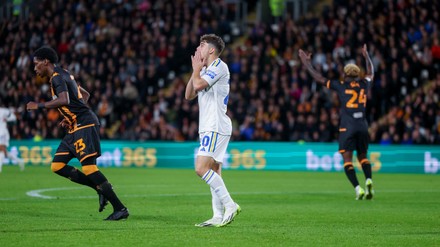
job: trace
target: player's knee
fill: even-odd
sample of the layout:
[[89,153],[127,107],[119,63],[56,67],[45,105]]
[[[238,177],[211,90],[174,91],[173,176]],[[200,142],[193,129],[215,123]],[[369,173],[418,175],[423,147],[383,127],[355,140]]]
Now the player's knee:
[[98,171],[99,171],[98,167],[95,165],[83,165],[82,168],[82,170],[85,175],[89,175]]
[[56,172],[60,170],[64,167],[66,166],[66,164],[62,162],[52,162],[51,164],[51,168],[52,172]]
[[361,152],[357,154],[357,157],[359,161],[364,160],[362,159],[366,159],[366,153],[362,152]]
[[215,162],[213,158],[212,157],[204,156],[198,156],[196,161],[195,170],[196,174],[201,177],[204,175],[211,169],[215,170],[213,166],[213,165]]
[[205,164],[196,164],[195,171],[198,176],[203,177],[211,168],[211,167]]
[[207,169],[206,169],[203,167],[196,167],[195,170],[196,174],[201,177],[206,173]]
[[96,164],[96,157],[92,156],[87,158],[82,161],[81,160],[82,170],[85,175],[89,175],[93,173],[94,173],[99,170]]

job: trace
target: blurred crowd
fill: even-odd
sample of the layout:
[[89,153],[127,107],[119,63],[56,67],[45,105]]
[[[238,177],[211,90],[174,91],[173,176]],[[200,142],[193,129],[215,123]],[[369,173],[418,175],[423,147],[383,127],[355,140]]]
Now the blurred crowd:
[[251,140],[319,141],[324,142],[337,140],[339,113],[339,104],[336,93],[326,89],[316,83],[306,72],[297,57],[297,50],[301,48],[313,53],[312,60],[315,67],[326,77],[332,79],[342,79],[342,71],[345,64],[353,62],[365,68],[364,58],[361,53],[361,46],[366,43],[375,68],[375,77],[373,86],[368,93],[367,112],[367,119],[370,124],[370,138],[372,142],[385,144],[423,144],[440,143],[440,127],[439,94],[438,90],[425,89],[430,85],[437,83],[440,70],[439,21],[440,2],[436,1],[333,1],[332,6],[323,8],[321,12],[308,14],[298,21],[286,18],[270,25],[260,23],[251,27],[248,38],[244,44],[229,54],[229,61],[233,75],[232,94],[230,98],[235,100],[231,102],[234,116],[239,124],[235,129],[240,139]]
[[29,100],[42,101],[50,100],[49,87],[44,78],[36,77],[33,71],[32,52],[45,43],[57,49],[60,59],[60,65],[72,72],[83,87],[91,93],[89,104],[101,120],[101,135],[103,139],[146,140],[198,140],[198,108],[196,100],[191,102],[184,100],[184,91],[191,68],[190,57],[198,45],[200,36],[207,33],[215,33],[223,37],[227,45],[221,57],[229,66],[231,74],[231,87],[228,110],[233,122],[233,140],[330,142],[338,140],[339,107],[336,94],[313,82],[299,62],[296,51],[300,48],[313,53],[313,63],[327,78],[340,79],[343,66],[350,62],[366,66],[360,50],[366,42],[376,70],[374,84],[368,95],[367,113],[372,143],[386,143],[421,144],[440,143],[440,85],[439,2],[433,0],[379,1],[338,1],[316,13],[308,13],[299,20],[293,20],[289,15],[271,23],[252,23],[240,31],[234,22],[234,6],[223,1],[145,0],[82,1],[42,0],[38,16],[31,13],[28,20],[3,22],[0,38],[0,97],[5,105],[19,110],[18,123],[10,127],[12,139],[57,138],[63,135],[63,130],[58,127],[59,113],[53,109],[31,112],[22,111]]

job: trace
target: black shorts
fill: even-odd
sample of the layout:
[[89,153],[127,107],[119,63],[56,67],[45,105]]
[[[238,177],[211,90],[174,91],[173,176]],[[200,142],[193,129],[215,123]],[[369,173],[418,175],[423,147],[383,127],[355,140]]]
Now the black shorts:
[[73,131],[69,131],[69,133],[64,137],[57,150],[54,157],[53,162],[57,162],[68,163],[71,159],[75,157],[81,162],[90,157],[98,158],[101,154],[100,140],[99,131],[99,126],[92,124],[77,129]]
[[369,137],[368,129],[364,128],[356,127],[352,125],[352,127],[346,128],[340,128],[339,137],[339,151],[340,153],[344,153],[346,151],[352,151],[356,150],[358,154],[361,153],[365,153],[368,151]]

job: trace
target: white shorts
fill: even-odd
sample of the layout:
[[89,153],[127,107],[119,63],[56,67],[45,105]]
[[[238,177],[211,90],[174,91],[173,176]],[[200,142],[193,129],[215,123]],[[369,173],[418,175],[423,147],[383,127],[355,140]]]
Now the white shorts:
[[3,145],[7,147],[9,146],[9,139],[10,137],[8,132],[3,132],[3,130],[0,134],[0,145]]
[[231,136],[225,135],[221,135],[215,132],[205,132],[199,134],[200,138],[200,147],[198,151],[197,156],[205,156],[212,157],[215,161],[219,163],[223,163],[223,160],[229,143],[230,137]]

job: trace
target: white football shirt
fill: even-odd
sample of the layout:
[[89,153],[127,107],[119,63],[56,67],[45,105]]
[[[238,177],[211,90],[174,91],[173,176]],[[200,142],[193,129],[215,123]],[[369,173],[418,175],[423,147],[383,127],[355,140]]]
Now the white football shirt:
[[199,114],[199,133],[207,132],[209,131],[216,132],[222,135],[232,135],[232,126],[231,119],[226,114],[230,87],[229,83],[230,79],[230,73],[227,65],[219,58],[217,58],[207,67],[205,67],[201,70],[200,75],[209,85],[208,87],[198,92]]
[[15,114],[10,110],[6,108],[1,107],[0,110],[0,144],[4,145],[9,146],[9,132],[7,126],[7,122],[15,121],[16,119]]

